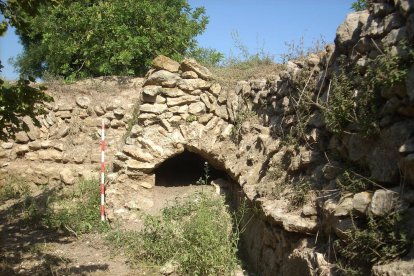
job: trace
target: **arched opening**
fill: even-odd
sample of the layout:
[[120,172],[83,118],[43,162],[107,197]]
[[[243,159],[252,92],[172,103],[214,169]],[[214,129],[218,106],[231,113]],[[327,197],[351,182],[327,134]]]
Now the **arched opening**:
[[165,161],[155,170],[155,186],[174,187],[193,185],[197,183],[201,177],[204,181],[206,174],[205,170],[207,163],[208,171],[208,181],[220,178],[227,179],[227,174],[223,171],[217,169],[211,166],[206,159],[195,153],[185,150],[184,152]]

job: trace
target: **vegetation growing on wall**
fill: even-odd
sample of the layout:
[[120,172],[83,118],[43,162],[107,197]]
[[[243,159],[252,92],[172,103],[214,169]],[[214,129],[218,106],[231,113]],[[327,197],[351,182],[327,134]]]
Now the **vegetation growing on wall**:
[[411,244],[404,221],[404,217],[401,211],[397,210],[384,217],[376,217],[370,216],[358,226],[353,220],[353,225],[345,240],[337,240],[334,245],[339,255],[338,265],[339,271],[346,275],[367,275],[374,264],[382,264],[394,260],[407,253]]
[[381,92],[387,89],[396,89],[405,81],[410,65],[414,63],[414,51],[405,45],[400,46],[408,53],[405,56],[393,54],[389,48],[385,48],[382,53],[372,60],[367,60],[367,64],[362,69],[359,65],[340,63],[340,68],[338,73],[334,74],[331,83],[331,89],[328,100],[323,109],[325,119],[328,130],[334,133],[349,132],[357,132],[365,136],[375,135],[379,130],[380,107],[382,102],[381,97]]

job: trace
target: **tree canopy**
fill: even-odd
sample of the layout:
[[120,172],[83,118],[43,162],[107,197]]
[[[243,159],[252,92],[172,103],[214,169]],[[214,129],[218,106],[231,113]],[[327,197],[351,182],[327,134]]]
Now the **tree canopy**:
[[[53,99],[44,93],[45,87],[40,86],[39,88],[31,86],[31,82],[34,82],[34,79],[30,77],[29,79],[20,78],[17,82],[13,83],[6,82],[0,78],[0,139],[6,139],[9,135],[13,135],[18,130],[25,127],[25,123],[20,119],[24,116],[30,116],[36,124],[36,116],[43,111],[44,103]],[[22,30],[26,28],[25,20],[16,11],[21,11],[28,15],[35,15],[39,3],[45,3],[49,0],[10,0],[6,1],[0,1],[0,13],[4,16],[4,20],[0,24],[0,36],[5,34],[10,23]],[[0,60],[0,72],[3,67]]]
[[207,16],[203,7],[192,9],[186,0],[80,0],[56,0],[57,4],[51,5],[45,4],[41,5],[38,12],[35,16],[22,12],[25,24],[24,28],[17,28],[25,51],[16,61],[16,65],[23,75],[33,75],[40,78],[45,71],[71,79],[109,75],[140,75],[146,71],[154,57],[160,54],[179,59],[196,48],[195,37],[203,32],[208,22]]

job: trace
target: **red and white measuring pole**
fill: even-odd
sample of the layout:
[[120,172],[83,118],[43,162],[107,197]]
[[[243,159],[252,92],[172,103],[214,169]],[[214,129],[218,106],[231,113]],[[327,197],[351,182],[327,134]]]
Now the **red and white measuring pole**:
[[101,165],[100,186],[101,202],[100,209],[101,221],[105,221],[105,209],[104,205],[105,201],[105,119],[102,119],[101,138]]

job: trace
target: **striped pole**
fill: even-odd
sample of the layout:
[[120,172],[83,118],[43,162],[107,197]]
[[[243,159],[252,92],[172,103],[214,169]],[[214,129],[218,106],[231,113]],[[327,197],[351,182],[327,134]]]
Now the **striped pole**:
[[105,162],[104,164],[105,158],[105,119],[102,119],[101,138],[101,171],[100,184],[101,204],[100,209],[101,221],[105,221],[105,211],[104,207],[105,199]]

